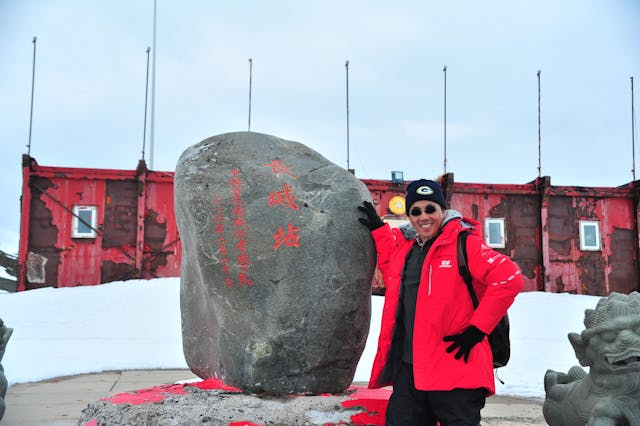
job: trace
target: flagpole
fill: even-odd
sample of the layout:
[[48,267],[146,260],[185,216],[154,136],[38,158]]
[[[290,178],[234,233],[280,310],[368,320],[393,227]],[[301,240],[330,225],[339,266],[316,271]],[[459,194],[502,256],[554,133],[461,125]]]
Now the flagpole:
[[541,70],[537,70],[538,90],[538,177],[541,177],[541,119]]
[[156,71],[156,49],[157,19],[157,1],[154,0],[153,17],[153,40],[152,44],[153,48],[152,59],[151,100],[150,125],[150,154],[149,156],[150,160],[149,164],[151,169],[154,170],[154,145],[155,123],[155,108],[156,98],[155,93]]
[[635,121],[634,98],[634,81],[633,76],[630,77],[631,87],[631,113],[632,117],[631,121],[632,125],[632,172],[633,182],[636,178],[635,169],[636,171],[635,162]]
[[142,158],[143,162],[145,159],[146,131],[147,127],[147,117],[148,97],[149,75],[149,71],[150,47],[146,47],[146,73],[145,96],[144,114],[143,135]]
[[29,131],[27,149],[27,155],[30,156],[31,143],[32,135],[33,109],[34,101],[34,89],[35,77],[36,55],[36,50],[37,38],[35,35],[32,40],[33,46],[32,74],[31,97],[30,110]]
[[252,58],[248,58],[249,66],[249,98],[248,119],[248,130],[250,133],[251,129],[251,115],[252,93]]
[[445,64],[443,68],[444,78],[444,159],[443,163],[444,167],[444,173],[446,176],[447,170],[447,131],[446,133],[447,127],[447,121],[446,123],[447,115],[447,67]]
[[347,158],[347,170],[351,172],[350,163],[350,142],[349,135],[350,130],[349,127],[349,61],[347,60],[345,61],[346,81],[346,136]]

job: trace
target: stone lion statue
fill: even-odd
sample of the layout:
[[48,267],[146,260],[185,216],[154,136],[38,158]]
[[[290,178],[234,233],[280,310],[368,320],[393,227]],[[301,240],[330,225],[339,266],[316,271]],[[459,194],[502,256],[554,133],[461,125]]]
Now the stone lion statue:
[[[8,341],[13,331],[14,330],[5,326],[1,318],[0,320],[0,361],[2,361],[6,347]],[[6,394],[7,388],[7,382],[2,365],[0,363],[0,421],[4,415],[5,409],[5,403],[4,398]]]
[[543,408],[543,415],[550,426],[629,426],[640,425],[640,293],[636,292],[627,295],[613,292],[608,297],[600,299],[595,309],[585,309],[585,329],[579,334],[571,332],[568,336],[580,365],[590,367],[589,373],[579,366],[572,367],[567,374],[549,370],[545,374],[544,381],[546,396]]

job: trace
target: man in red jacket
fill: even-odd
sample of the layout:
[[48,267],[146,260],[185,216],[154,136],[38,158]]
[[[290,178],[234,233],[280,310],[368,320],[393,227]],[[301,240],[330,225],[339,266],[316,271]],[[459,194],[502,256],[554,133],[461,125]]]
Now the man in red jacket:
[[[480,425],[480,411],[484,407],[486,397],[495,393],[492,353],[486,337],[505,314],[522,286],[520,270],[508,257],[489,248],[481,238],[478,229],[478,222],[461,216],[456,210],[446,210],[446,202],[439,184],[431,180],[419,179],[407,187],[406,210],[411,225],[392,229],[380,219],[371,203],[365,201],[358,209],[367,215],[358,220],[370,229],[376,245],[379,268],[383,275],[386,291],[377,351],[368,387],[375,388],[394,385],[386,415],[387,425],[466,425]],[[457,261],[457,241],[459,232],[470,232],[467,242],[468,265],[479,304],[475,310],[465,282],[459,273]]]

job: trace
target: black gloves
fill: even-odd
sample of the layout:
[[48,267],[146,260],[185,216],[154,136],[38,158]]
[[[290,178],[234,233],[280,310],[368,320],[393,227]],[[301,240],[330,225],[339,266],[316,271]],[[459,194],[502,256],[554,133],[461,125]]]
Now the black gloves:
[[444,337],[443,340],[447,342],[453,342],[447,349],[447,353],[450,353],[457,349],[458,349],[457,353],[454,355],[455,359],[460,359],[463,355],[465,363],[468,362],[470,351],[471,353],[472,348],[484,338],[486,334],[473,325],[467,328],[466,330],[461,333]]
[[359,222],[368,227],[370,231],[372,231],[381,227],[385,224],[378,215],[373,206],[371,202],[364,201],[362,206],[359,206],[356,208],[366,214],[367,218],[358,218]]

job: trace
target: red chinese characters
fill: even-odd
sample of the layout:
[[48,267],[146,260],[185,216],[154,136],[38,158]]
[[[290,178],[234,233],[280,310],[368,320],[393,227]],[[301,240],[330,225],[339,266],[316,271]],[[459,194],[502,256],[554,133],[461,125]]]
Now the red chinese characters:
[[217,259],[225,276],[225,281],[228,286],[231,282],[229,271],[229,259],[227,256],[227,251],[226,240],[224,236],[224,207],[222,203],[221,197],[215,197],[213,202],[214,206],[214,216],[213,220],[214,224],[214,231],[217,236],[216,241],[218,249],[217,252]]
[[299,205],[295,204],[295,198],[292,194],[292,186],[285,183],[283,183],[282,187],[283,191],[272,192],[270,193],[269,204],[271,206],[275,206],[282,205],[286,208],[290,208],[294,210],[299,210]]
[[241,186],[242,184],[241,171],[235,167],[231,172],[231,176],[229,182],[233,194],[231,215],[233,231],[233,237],[238,254],[237,258],[238,272],[238,282],[241,287],[244,285],[252,286],[253,284],[249,278],[248,271],[251,263],[246,252],[246,233],[245,212],[241,195]]
[[289,176],[297,180],[297,176],[293,175],[289,172],[289,167],[284,165],[284,163],[282,160],[278,160],[272,159],[270,164],[264,164],[263,166],[271,168],[273,173],[277,175],[281,173]]
[[[242,179],[240,169],[234,168],[231,172],[229,183],[233,194],[231,211],[232,239],[233,237],[232,246],[237,254],[237,283],[241,288],[243,285],[252,286],[253,284],[249,277],[248,272],[251,265],[251,262],[247,254],[246,227],[244,206],[241,198],[242,192]],[[225,283],[227,287],[232,288],[234,283],[233,277],[231,273],[229,251],[225,234],[225,225],[224,221],[225,207],[223,206],[221,197],[215,197],[213,202],[214,206],[214,233],[218,236],[216,237],[217,249],[217,259],[221,269],[224,273],[225,279]]]
[[[245,210],[242,198],[242,189],[243,181],[240,169],[234,168],[230,171],[229,184],[233,195],[231,199],[231,207],[226,209],[222,202],[222,197],[215,197],[213,201],[214,208],[213,227],[216,238],[217,249],[214,258],[224,274],[225,283],[230,289],[236,284],[241,287],[253,285],[249,272],[252,263],[247,252],[247,224],[245,220]],[[283,182],[280,190],[269,192],[269,206],[283,208],[297,211],[301,208],[296,202],[293,186]],[[301,229],[290,222],[283,226],[278,226],[277,231],[273,234],[274,242],[273,247],[274,251],[283,246],[296,248],[300,246],[298,233]],[[280,160],[273,160],[268,164],[263,165],[270,168],[276,176],[285,175],[291,178],[298,179],[295,175],[291,174],[288,167]],[[233,265],[231,252],[236,255],[237,275],[232,274]],[[225,226],[225,213],[229,214],[231,228],[229,233]],[[231,241],[227,241],[225,235],[231,234]]]
[[[281,191],[276,191],[270,192],[269,199],[269,206],[274,207],[281,206],[298,211],[300,207],[295,201],[295,197],[291,185],[283,182]],[[273,249],[278,250],[284,244],[285,247],[300,247],[298,232],[300,228],[293,225],[292,223],[288,223],[286,232],[282,226],[278,226],[277,232],[273,234],[274,242]],[[276,160],[272,159],[271,163],[262,165],[271,168],[272,172],[278,176],[281,174],[297,179],[297,177],[289,172],[289,167],[284,165],[283,160]]]
[[287,228],[287,232],[280,226],[278,226],[278,231],[273,235],[275,242],[274,246],[274,250],[277,250],[283,243],[287,246],[294,247],[299,247],[298,237],[297,232],[301,228],[295,227],[290,223],[288,223]]

